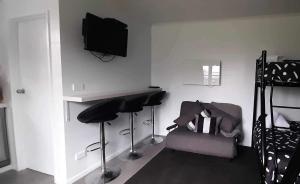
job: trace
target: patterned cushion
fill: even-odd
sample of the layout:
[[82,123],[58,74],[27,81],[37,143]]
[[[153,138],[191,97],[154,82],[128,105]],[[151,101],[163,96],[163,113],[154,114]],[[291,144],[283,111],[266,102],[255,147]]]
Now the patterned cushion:
[[187,124],[187,129],[196,133],[204,133],[213,135],[217,135],[219,132],[219,125],[222,119],[223,118],[213,117],[208,117],[208,115],[210,115],[209,111],[203,111],[199,114],[195,114],[195,119]]
[[[195,132],[200,133],[206,133],[216,135],[217,133],[217,118],[215,117],[203,117],[200,115],[196,115],[195,130]],[[198,122],[197,120],[198,118]]]

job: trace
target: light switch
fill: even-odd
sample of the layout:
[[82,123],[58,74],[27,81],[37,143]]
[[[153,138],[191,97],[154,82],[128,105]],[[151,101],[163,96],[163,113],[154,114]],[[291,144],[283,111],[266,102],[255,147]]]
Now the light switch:
[[75,154],[75,160],[80,160],[86,157],[87,156],[87,152],[84,150],[85,151],[81,151]]

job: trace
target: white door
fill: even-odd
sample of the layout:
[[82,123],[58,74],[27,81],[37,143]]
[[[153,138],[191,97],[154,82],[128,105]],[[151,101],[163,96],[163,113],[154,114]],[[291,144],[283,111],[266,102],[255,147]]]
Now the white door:
[[17,19],[14,23],[12,34],[16,36],[12,45],[15,49],[9,53],[14,59],[10,66],[12,79],[13,114],[15,130],[17,159],[19,169],[29,168],[44,173],[53,175],[54,171],[53,145],[51,119],[52,114],[51,109],[51,77],[49,50],[48,20],[46,15],[38,15],[40,16],[35,16]]

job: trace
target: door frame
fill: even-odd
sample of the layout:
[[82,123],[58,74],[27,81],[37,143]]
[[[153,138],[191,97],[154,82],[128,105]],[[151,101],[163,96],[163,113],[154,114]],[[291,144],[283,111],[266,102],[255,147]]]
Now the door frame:
[[7,130],[8,131],[7,127],[6,123],[7,125],[6,114],[6,107],[2,107],[1,109],[0,107],[0,111],[3,111],[1,112],[0,113],[2,116],[0,117],[1,121],[4,124],[0,125],[2,126],[3,134],[3,138],[4,144],[5,156],[8,158],[5,160],[0,161],[0,168],[2,168],[11,164],[11,158],[9,145],[8,138],[8,134]]
[[[14,107],[16,104],[16,99],[15,95],[16,91],[19,85],[18,82],[18,74],[14,73],[17,70],[13,67],[19,66],[18,50],[18,25],[19,23],[37,19],[44,19],[46,23],[46,34],[47,40],[46,38],[47,50],[48,50],[47,55],[47,67],[48,73],[50,94],[49,103],[49,108],[52,113],[54,107],[53,102],[53,76],[51,50],[51,46],[50,23],[50,15],[49,11],[44,11],[44,12],[13,18],[9,20],[9,38],[10,42],[8,46],[9,50],[9,69],[11,85],[10,86],[11,89],[12,117],[13,126],[16,157],[16,168],[18,171],[22,170],[26,168],[26,162],[22,161],[22,153],[18,147],[20,139],[17,134],[18,131],[16,127],[16,121],[15,123],[17,113]],[[53,157],[55,150],[54,138],[53,140],[54,133],[53,116],[49,115],[49,120],[51,128],[52,139]],[[53,174],[55,171],[55,166],[53,161],[53,169],[54,167]]]

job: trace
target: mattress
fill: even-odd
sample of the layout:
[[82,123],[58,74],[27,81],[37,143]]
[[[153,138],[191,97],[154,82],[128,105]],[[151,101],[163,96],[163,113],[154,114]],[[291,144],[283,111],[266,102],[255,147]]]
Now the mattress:
[[294,121],[290,121],[289,124],[290,124],[290,128],[292,131],[300,133],[300,122]]
[[283,177],[290,160],[293,155],[294,151],[295,150],[300,137],[297,133],[290,131],[286,131],[276,130],[274,131],[275,139],[275,143],[277,150],[277,160],[276,160],[274,152],[275,152],[275,148],[272,141],[273,141],[273,135],[271,129],[266,129],[266,145],[267,157],[266,178],[266,182],[269,184],[274,183],[275,165],[276,162],[278,166],[277,177],[277,182],[281,181]]
[[[287,83],[296,85],[300,85],[300,62],[294,62],[291,61],[287,62],[274,62],[266,63],[264,74],[264,77],[265,81],[269,82],[271,81],[276,84],[281,84],[283,85]],[[258,80],[260,80],[260,76],[261,70],[258,74]]]
[[[266,149],[267,155],[266,153],[267,160],[265,174],[265,184],[272,184],[277,183],[281,181],[284,175],[290,160],[292,157],[295,149],[300,138],[300,134],[297,132],[286,130],[285,131],[279,130],[274,129],[274,136],[272,133],[271,129],[266,129]],[[261,159],[261,125],[257,124],[254,131],[254,135],[255,147],[258,151]],[[278,166],[277,175],[277,180],[275,183],[275,166],[276,162]],[[275,141],[277,156],[276,160],[275,153],[275,149],[273,141],[273,136]],[[300,177],[297,178],[296,184],[300,184]]]

